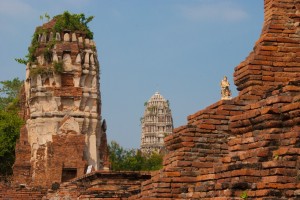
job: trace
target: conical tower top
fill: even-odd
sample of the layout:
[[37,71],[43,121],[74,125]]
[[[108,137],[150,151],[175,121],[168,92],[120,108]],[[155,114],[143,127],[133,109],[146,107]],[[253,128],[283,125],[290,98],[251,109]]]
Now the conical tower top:
[[155,103],[162,102],[167,102],[167,101],[158,91],[156,92],[155,93],[155,94],[151,96],[151,97],[148,102],[148,103],[152,103],[157,102]]

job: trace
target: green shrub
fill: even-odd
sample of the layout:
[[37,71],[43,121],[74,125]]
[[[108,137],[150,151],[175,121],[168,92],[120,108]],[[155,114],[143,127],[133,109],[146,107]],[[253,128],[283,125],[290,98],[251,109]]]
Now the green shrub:
[[247,191],[245,191],[239,196],[243,199],[247,199],[248,197]]
[[51,62],[52,58],[52,52],[49,48],[45,48],[44,52],[43,53],[44,57],[47,62]]
[[53,62],[54,70],[56,73],[62,73],[64,71],[63,66],[63,62],[62,61],[58,62],[54,61],[56,62]]
[[91,16],[87,18],[85,16],[83,13],[79,14],[72,14],[67,11],[66,10],[63,14],[55,16],[54,19],[56,19],[56,21],[55,25],[53,29],[57,32],[61,32],[65,30],[76,31],[76,30],[81,31],[85,33],[87,38],[92,39],[93,39],[93,31],[92,33],[87,25],[87,24],[95,17]]
[[[38,27],[34,33],[32,37],[31,45],[28,49],[28,54],[24,57],[26,58],[16,58],[15,60],[21,64],[23,64],[32,63],[36,61],[36,51],[39,46],[39,42],[38,41],[39,35],[41,35],[45,33],[47,33],[47,35],[51,32],[55,33],[56,32],[62,33],[65,30],[75,31],[79,31],[84,32],[82,33],[86,35],[86,38],[93,39],[93,33],[89,28],[87,24],[95,17],[91,16],[86,18],[84,14],[83,13],[79,14],[72,14],[67,11],[66,10],[63,14],[52,17],[57,21],[52,29],[42,29],[42,27]],[[51,60],[50,53],[52,56],[51,49],[53,48],[57,41],[53,40],[48,42],[47,49],[44,53],[45,57],[47,60]],[[45,14],[45,16],[48,20],[49,16]]]
[[142,155],[141,151],[134,149],[125,149],[116,142],[114,141],[110,141],[112,142],[108,145],[109,151],[109,157],[111,165],[111,170],[114,171],[152,171],[161,169],[163,167],[162,165],[163,159],[163,155],[157,153],[153,153],[149,155]]
[[48,74],[48,75],[53,73],[53,69],[49,67],[44,67],[38,66],[35,68],[31,68],[30,71],[30,75],[28,76],[33,77],[34,77],[38,75],[43,75],[44,73],[44,75]]

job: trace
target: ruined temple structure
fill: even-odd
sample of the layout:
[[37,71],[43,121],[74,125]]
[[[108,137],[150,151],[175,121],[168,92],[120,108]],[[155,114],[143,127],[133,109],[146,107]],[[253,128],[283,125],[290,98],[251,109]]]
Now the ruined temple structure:
[[[238,96],[228,100],[221,100],[187,117],[187,124],[177,128],[168,136],[164,140],[168,153],[164,156],[163,169],[152,173],[150,179],[142,174],[110,173],[109,179],[105,173],[93,172],[92,174],[80,177],[54,191],[50,191],[46,194],[44,200],[58,197],[73,199],[139,199],[143,200],[154,199],[164,200],[175,199],[198,200],[237,200],[241,199],[254,200],[300,200],[300,63],[300,0],[264,0],[265,16],[261,35],[249,56],[234,69],[234,81],[239,91]],[[16,150],[30,158],[30,154],[24,154],[31,148],[27,145],[25,135],[31,132],[25,127],[22,131],[21,139],[23,143],[18,145]],[[44,154],[36,153],[45,157],[55,150],[55,139],[53,148]],[[130,188],[128,180],[132,181]],[[105,184],[111,187],[101,187]],[[22,144],[25,148],[18,148]],[[49,159],[49,165],[53,161]]]
[[165,143],[169,153],[165,156],[163,169],[154,174],[150,180],[145,181],[142,185],[140,194],[131,197],[130,199],[185,199],[194,200],[198,199],[211,200],[253,199],[266,200],[292,200],[300,199],[300,63],[300,0],[264,0],[265,14],[263,28],[261,34],[249,56],[234,69],[234,81],[239,92],[238,96],[228,100],[221,100],[207,107],[188,116],[186,125],[174,129],[174,133],[165,138]]
[[164,148],[164,138],[173,132],[173,122],[172,117],[171,110],[169,106],[169,102],[157,91],[149,100],[150,101],[145,102],[145,110],[144,115],[141,119],[142,128],[141,145],[141,152],[144,154],[150,154],[153,152],[157,152],[157,153],[161,152]]
[[99,84],[99,66],[95,44],[86,30],[72,30],[64,29],[55,32],[57,20],[64,20],[65,15],[73,16],[67,12],[62,15],[55,17],[49,22],[44,24],[36,29],[32,43],[29,49],[29,61],[26,67],[26,76],[25,85],[22,102],[22,114],[26,122],[21,130],[20,139],[17,143],[16,150],[16,160],[13,168],[15,184],[24,184],[36,186],[49,186],[55,182],[60,183],[84,174],[87,166],[91,165],[96,170],[102,169],[107,156],[106,135],[105,130],[101,126],[101,102]]

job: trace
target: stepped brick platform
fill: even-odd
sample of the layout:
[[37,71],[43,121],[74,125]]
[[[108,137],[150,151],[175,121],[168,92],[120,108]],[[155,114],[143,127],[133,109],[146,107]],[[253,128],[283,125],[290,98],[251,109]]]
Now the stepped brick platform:
[[244,105],[236,103],[245,101],[238,98],[227,101],[221,101],[201,111],[189,116],[188,125],[175,129],[174,134],[167,137],[165,141],[170,152],[165,159],[164,168],[150,179],[142,184],[142,192],[138,195],[132,197],[129,199],[220,199],[224,200],[235,199],[241,199],[242,194],[249,197],[246,199],[300,199],[299,171],[300,161],[300,142],[299,138],[300,134],[300,78],[294,81],[290,81],[287,85],[272,89],[267,91],[262,100],[250,102]]
[[60,184],[56,185],[52,185],[51,189],[47,189],[39,187],[35,187],[31,188],[26,186],[12,187],[5,186],[0,184],[0,200],[42,200],[77,199],[85,200],[92,199],[103,199],[118,200],[122,199],[124,200],[131,196],[135,195],[140,193],[141,185],[142,182],[151,178],[151,174],[148,172],[118,172],[98,171],[93,172]]
[[62,185],[57,191],[49,191],[42,199],[50,199],[55,197],[72,199],[76,194],[78,199],[151,199],[166,200],[171,199],[236,200],[241,199],[254,200],[293,200],[300,199],[300,57],[300,0],[265,0],[265,21],[263,26],[262,33],[250,55],[240,65],[235,68],[234,77],[235,83],[239,91],[239,95],[231,100],[221,100],[194,114],[188,116],[188,121],[186,125],[176,128],[173,133],[165,138],[165,143],[169,153],[165,156],[163,169],[148,175],[121,172],[117,173],[106,173],[98,172]]
[[299,66],[300,54],[300,1],[292,0],[265,0],[265,20],[262,33],[253,50],[244,62],[235,68],[234,79],[240,94],[231,100],[222,100],[198,112],[189,116],[187,125],[175,129],[173,134],[165,138],[165,142],[170,153],[166,157],[164,161],[164,168],[150,179],[142,184],[141,193],[129,199],[216,199],[222,200],[241,199],[300,199],[300,180],[299,176],[300,158],[300,70]]
[[125,199],[140,192],[141,184],[144,181],[151,178],[150,174],[146,172],[114,172],[100,171],[96,171],[66,183],[63,183],[58,190],[49,190],[47,194],[43,199],[52,199],[56,198],[61,199],[65,198],[76,199],[108,199],[112,200]]
[[29,189],[24,187],[17,187],[13,188],[5,186],[0,184],[0,200],[40,200],[45,195],[46,191],[45,189],[37,188],[33,188]]

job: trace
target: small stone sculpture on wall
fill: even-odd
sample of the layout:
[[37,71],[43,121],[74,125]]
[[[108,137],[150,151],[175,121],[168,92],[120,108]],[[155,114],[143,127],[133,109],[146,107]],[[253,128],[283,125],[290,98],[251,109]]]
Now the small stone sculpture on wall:
[[222,79],[220,86],[221,84],[221,100],[227,100],[231,99],[231,91],[229,87],[230,85],[228,81],[227,76],[224,76],[223,81]]

